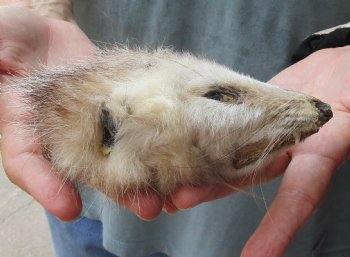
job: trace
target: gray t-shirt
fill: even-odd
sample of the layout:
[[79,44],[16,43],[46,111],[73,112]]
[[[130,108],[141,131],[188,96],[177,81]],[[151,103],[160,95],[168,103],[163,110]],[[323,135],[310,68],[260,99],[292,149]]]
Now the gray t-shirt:
[[[311,33],[350,21],[350,0],[316,0],[312,1],[298,0],[287,1],[281,0],[218,0],[214,1],[206,0],[179,1],[171,0],[75,0],[74,5],[75,16],[79,25],[96,44],[105,46],[116,42],[124,44],[154,47],[162,45],[204,56],[258,79],[266,81],[288,65],[292,53],[300,42]],[[101,220],[103,224],[103,244],[106,249],[121,257],[141,257],[157,252],[163,252],[174,257],[232,257],[239,256],[244,245],[259,223],[273,199],[279,184],[279,179],[269,184],[252,189],[263,196],[264,200],[256,199],[248,194],[239,193],[223,199],[200,205],[190,210],[178,212],[174,215],[161,214],[154,222],[144,222],[121,206],[99,193],[80,188],[84,204],[83,215],[89,218]],[[346,182],[350,181],[350,175],[340,171],[335,179],[337,186],[333,187],[324,204],[294,242],[286,256],[350,256],[350,236],[350,204],[345,196],[350,194]],[[330,249],[344,249],[346,255],[322,255]],[[340,232],[342,240],[337,238]]]

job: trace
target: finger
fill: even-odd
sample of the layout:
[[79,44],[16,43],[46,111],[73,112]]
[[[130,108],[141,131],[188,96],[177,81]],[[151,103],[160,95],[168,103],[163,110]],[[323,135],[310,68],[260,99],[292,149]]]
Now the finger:
[[171,201],[176,208],[180,210],[183,210],[191,208],[203,202],[208,201],[216,197],[219,192],[226,193],[233,192],[225,186],[219,189],[217,188],[223,185],[218,186],[210,184],[206,184],[197,187],[193,186],[181,186],[173,193],[171,197]]
[[171,197],[171,201],[176,208],[182,210],[186,209],[191,208],[201,203],[218,199],[226,196],[231,194],[235,192],[242,192],[245,187],[251,186],[255,184],[259,184],[264,183],[278,176],[285,170],[288,165],[290,161],[290,156],[285,152],[275,158],[265,167],[252,176],[247,176],[243,178],[236,179],[229,183],[225,184],[222,183],[218,184],[209,184],[203,185],[196,187],[192,186],[184,186],[180,187],[173,193]]
[[256,231],[246,245],[242,253],[241,257],[278,257],[282,256],[298,231],[312,214],[319,204],[330,183],[333,172],[336,166],[333,160],[318,155],[308,154],[295,156],[289,166],[285,174],[280,188],[275,200]]
[[173,214],[177,212],[179,210],[172,202],[170,197],[168,197],[165,202],[164,204],[163,211],[169,214]]
[[1,145],[3,165],[6,173],[11,181],[28,193],[46,209],[51,213],[60,219],[66,221],[74,219],[80,214],[82,206],[80,197],[72,185],[72,184],[56,175],[50,163],[40,155],[40,150],[35,148],[33,145],[27,142],[20,136],[11,129],[11,124],[3,127],[2,133]]
[[138,192],[136,195],[131,193],[124,196],[116,200],[118,203],[124,206],[140,218],[146,221],[150,221],[154,219],[161,213],[164,204],[163,200],[154,192],[149,190],[147,191]]
[[79,216],[82,208],[80,196],[69,181],[63,182],[61,178],[57,176],[52,172],[52,168],[49,163],[35,155],[27,154],[22,154],[12,159],[3,158],[5,170],[11,181],[21,188],[29,194],[44,207],[44,208],[55,216],[64,221],[72,220]]

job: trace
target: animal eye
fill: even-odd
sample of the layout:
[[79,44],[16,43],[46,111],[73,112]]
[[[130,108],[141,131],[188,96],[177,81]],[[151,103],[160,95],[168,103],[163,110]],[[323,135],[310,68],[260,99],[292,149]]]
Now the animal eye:
[[113,145],[115,144],[117,131],[117,127],[109,110],[105,109],[102,109],[101,112],[100,116],[100,120],[103,131],[102,146],[102,150],[105,155],[108,155],[112,149]]
[[204,94],[203,97],[214,100],[224,102],[229,102],[236,103],[239,98],[239,97],[237,94],[230,92],[221,91],[217,90],[213,90]]

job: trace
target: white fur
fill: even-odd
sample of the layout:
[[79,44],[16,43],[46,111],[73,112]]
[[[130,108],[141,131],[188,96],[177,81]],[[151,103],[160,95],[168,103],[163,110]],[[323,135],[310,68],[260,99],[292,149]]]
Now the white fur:
[[[29,130],[35,128],[39,141],[58,172],[71,180],[80,182],[100,190],[109,195],[120,194],[130,190],[137,191],[147,186],[151,186],[162,195],[168,195],[178,184],[198,184],[204,181],[225,181],[248,174],[266,162],[266,156],[282,147],[292,144],[295,137],[303,138],[307,135],[318,131],[320,114],[314,103],[315,99],[300,93],[288,91],[255,80],[237,73],[216,63],[187,54],[174,53],[169,50],[160,50],[152,52],[117,48],[112,50],[100,53],[87,61],[55,69],[43,70],[21,81],[15,81],[20,92],[24,92],[35,110]],[[108,150],[102,148],[102,130],[100,118],[102,108],[109,110],[118,129],[114,145]],[[238,90],[238,102],[222,102],[205,97],[206,93],[216,87],[226,90]],[[249,163],[241,153],[259,157]],[[236,99],[229,94],[228,99]]]

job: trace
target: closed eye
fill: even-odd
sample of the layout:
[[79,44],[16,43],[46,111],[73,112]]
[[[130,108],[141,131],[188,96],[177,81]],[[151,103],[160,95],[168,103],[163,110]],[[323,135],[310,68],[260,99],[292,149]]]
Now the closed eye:
[[111,151],[113,147],[116,142],[116,135],[118,131],[117,125],[116,124],[109,110],[103,108],[101,111],[100,118],[101,126],[103,130],[102,133],[103,134],[102,139],[102,150],[105,155],[108,155]]
[[224,88],[220,88],[212,90],[211,90],[207,92],[202,96],[213,100],[214,100],[227,103],[241,104],[242,102],[241,97],[239,93],[233,90],[228,90]]

